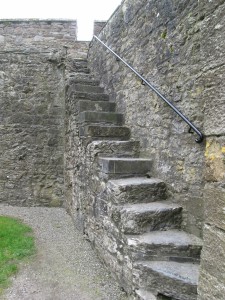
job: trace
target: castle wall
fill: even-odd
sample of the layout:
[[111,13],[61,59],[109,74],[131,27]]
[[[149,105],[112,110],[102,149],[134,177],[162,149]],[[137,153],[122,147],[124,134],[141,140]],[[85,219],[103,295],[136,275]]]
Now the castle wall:
[[197,235],[203,236],[204,242],[199,283],[199,299],[223,299],[224,295],[224,206],[225,192],[224,188],[225,172],[224,154],[225,116],[225,93],[223,81],[224,77],[224,20],[225,6],[224,1],[139,1],[125,0],[108,22],[99,35],[102,40],[151,82],[166,96],[192,121],[203,131],[206,137],[202,144],[195,144],[195,135],[188,134],[188,126],[184,123],[155,95],[142,85],[140,80],[127,69],[122,63],[118,61],[95,40],[92,41],[92,46],[89,52],[90,67],[101,79],[102,84],[111,93],[111,101],[115,101],[118,105],[118,110],[124,112],[127,126],[131,127],[133,139],[141,139],[142,156],[153,158],[155,166],[155,175],[163,179],[170,184],[175,194],[174,200],[182,204],[184,208],[184,229]]
[[16,205],[37,205],[58,206],[63,202],[64,166],[64,89],[65,63],[70,49],[76,39],[76,21],[54,21],[24,20],[2,20],[0,24],[0,116],[1,123],[0,138],[0,202]]
[[7,20],[0,20],[0,46],[6,49],[17,48],[26,48],[28,52],[30,48],[31,49],[47,49],[55,47],[55,48],[73,44],[77,39],[77,22],[74,20],[57,20],[25,19],[21,19]]

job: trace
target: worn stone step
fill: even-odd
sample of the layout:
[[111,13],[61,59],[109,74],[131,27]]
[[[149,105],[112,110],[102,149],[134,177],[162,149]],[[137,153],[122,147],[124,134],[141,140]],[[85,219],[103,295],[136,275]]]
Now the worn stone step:
[[95,101],[108,101],[109,99],[109,95],[101,93],[95,93],[81,92],[72,90],[70,96],[74,96],[74,98],[79,100],[83,99]]
[[197,300],[197,285],[199,273],[199,265],[190,263],[169,262],[165,261],[143,261],[136,264],[134,273],[135,275],[135,280],[139,286],[143,287],[152,291],[166,296],[181,300]]
[[76,59],[74,60],[73,60],[71,64],[72,66],[73,71],[83,73],[90,73],[90,71],[88,67],[88,64],[86,59]]
[[140,290],[136,290],[135,293],[134,300],[157,300],[156,296],[150,292],[146,290],[142,289],[138,289]]
[[103,101],[98,101],[84,100],[80,100],[78,104],[78,110],[79,112],[90,111],[108,112],[115,112],[116,106],[117,105],[113,102]]
[[132,204],[128,204],[121,206],[113,206],[111,209],[111,217],[114,222],[121,231],[125,234],[141,234],[150,231],[162,230],[175,229],[179,229],[181,225],[182,219],[182,207],[176,204],[165,202],[150,202],[152,203]]
[[[167,187],[164,181],[155,178],[139,177],[132,177],[130,178],[125,178],[112,180],[108,181],[107,186],[108,201],[116,204],[135,203],[147,203],[155,201],[161,201],[167,199],[168,196]],[[148,173],[148,176],[151,172],[151,169]]]
[[101,174],[109,179],[114,178],[128,177],[135,176],[135,177],[142,176],[150,172],[152,168],[152,161],[148,159],[138,158],[116,158],[102,157],[100,158],[99,159],[99,163],[101,170]]
[[100,84],[100,81],[95,79],[93,76],[93,74],[83,73],[71,73],[70,75],[69,73],[69,78],[67,80],[67,84],[70,85],[77,84],[81,84],[97,86]]
[[185,262],[199,262],[202,246],[202,240],[194,235],[186,233],[187,232],[176,230],[168,230],[166,231],[154,231],[145,233],[141,235],[137,235],[133,236],[129,235],[126,236],[128,251],[129,255],[131,256],[132,260],[163,260]]
[[79,114],[79,122],[82,124],[86,123],[90,123],[94,124],[96,123],[107,124],[122,125],[123,121],[123,114],[121,114],[113,112],[102,112],[88,111],[84,111]]
[[121,157],[137,157],[139,156],[140,148],[140,142],[138,141],[124,141],[102,140],[100,141],[94,141],[90,143],[87,147],[87,150],[91,152],[92,156],[96,157],[100,155],[108,156]]
[[122,126],[116,126],[90,125],[86,125],[84,126],[80,126],[79,129],[79,136],[82,138],[90,138],[94,140],[101,140],[105,139],[112,140],[129,140],[130,136],[130,129],[126,127]]
[[96,86],[84,84],[74,84],[73,86],[74,90],[78,92],[93,93],[99,94],[100,93],[104,93],[104,88],[100,87],[101,86]]

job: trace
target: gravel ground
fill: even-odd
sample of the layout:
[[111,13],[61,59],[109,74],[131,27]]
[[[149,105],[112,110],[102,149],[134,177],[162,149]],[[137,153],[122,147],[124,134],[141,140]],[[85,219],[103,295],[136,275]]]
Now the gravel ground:
[[82,234],[76,230],[70,217],[63,208],[48,208],[30,207],[30,208],[6,206],[0,205],[0,215],[6,215],[18,218],[33,228],[34,233],[36,240],[37,253],[33,259],[28,262],[22,264],[19,273],[13,278],[11,287],[7,289],[5,294],[0,298],[6,300],[69,300],[73,299],[82,300],[128,300],[127,296],[121,290],[98,259],[89,242],[85,240]]

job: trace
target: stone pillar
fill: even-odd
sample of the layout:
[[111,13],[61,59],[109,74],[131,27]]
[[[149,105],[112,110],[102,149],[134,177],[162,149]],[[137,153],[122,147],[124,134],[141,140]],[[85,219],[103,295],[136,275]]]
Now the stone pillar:
[[99,34],[107,22],[105,21],[94,21],[94,32],[93,30],[94,34],[95,35],[99,35]]

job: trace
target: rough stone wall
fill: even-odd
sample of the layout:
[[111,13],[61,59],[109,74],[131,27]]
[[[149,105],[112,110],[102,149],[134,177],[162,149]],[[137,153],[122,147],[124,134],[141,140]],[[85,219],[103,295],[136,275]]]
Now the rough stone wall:
[[205,142],[199,145],[194,142],[194,135],[188,134],[188,128],[173,112],[145,87],[141,83],[123,64],[119,62],[94,39],[89,53],[90,67],[101,79],[102,84],[111,93],[111,100],[117,102],[119,110],[125,113],[126,124],[131,128],[133,137],[141,140],[142,155],[154,159],[156,176],[165,180],[174,188],[175,200],[183,205],[185,212],[184,228],[188,231],[201,236],[203,231],[204,244],[201,263],[201,269],[199,281],[199,299],[224,299],[224,274],[225,268],[224,259],[225,255],[224,234],[225,215],[224,210],[225,192],[224,188],[225,174],[224,150],[225,144],[224,135],[225,121],[225,94],[223,81],[225,72],[224,49],[224,25],[225,5],[224,0],[216,1],[184,1],[143,1],[124,0],[121,5],[108,22],[99,35],[102,40],[134,67],[148,80],[161,90],[163,94],[173,101],[181,111],[201,129],[206,136]]
[[0,201],[17,205],[43,205],[58,206],[63,202],[64,168],[64,135],[65,91],[64,79],[65,75],[65,65],[69,63],[68,57],[75,51],[72,47],[76,38],[76,22],[27,20],[16,21],[8,20],[0,22],[0,118],[1,122],[0,139]]
[[225,49],[224,45],[225,25],[225,1],[211,1],[213,2],[200,1],[200,10],[204,13],[204,17],[202,29],[202,47],[201,52],[203,60],[207,61],[203,70],[202,79],[204,82],[204,91],[203,95],[205,116],[204,121],[204,129],[206,136],[207,134],[205,153],[206,166],[205,171],[204,202],[204,210],[205,224],[203,232],[204,245],[202,253],[201,268],[198,293],[199,293],[198,300],[220,300],[224,299],[225,291],[225,89],[224,85],[225,71]]
[[77,22],[74,20],[56,20],[23,19],[13,20],[0,20],[0,46],[6,48],[22,48],[26,47],[28,52],[30,48],[33,49],[50,49],[55,48],[73,44],[77,39]]
[[[202,19],[200,15],[197,1],[139,1],[125,0],[120,6],[100,33],[99,37],[164,94],[169,99],[192,121],[201,129],[203,128],[203,110],[204,104],[202,96],[204,89],[204,84],[201,79],[204,64],[200,52],[200,48]],[[102,83],[110,93],[112,100],[118,104],[118,110],[125,114],[126,125],[131,128],[133,138],[141,140],[141,146],[142,156],[154,158],[155,166],[155,175],[170,184],[174,190],[174,201],[182,203],[184,210],[184,224],[185,229],[197,235],[201,235],[203,216],[203,194],[204,144],[196,144],[194,135],[188,133],[188,127],[173,111],[145,86],[142,85],[140,80],[120,62],[116,61],[115,57],[104,49],[97,41],[93,40],[89,54],[90,66],[96,74],[100,75]]]

